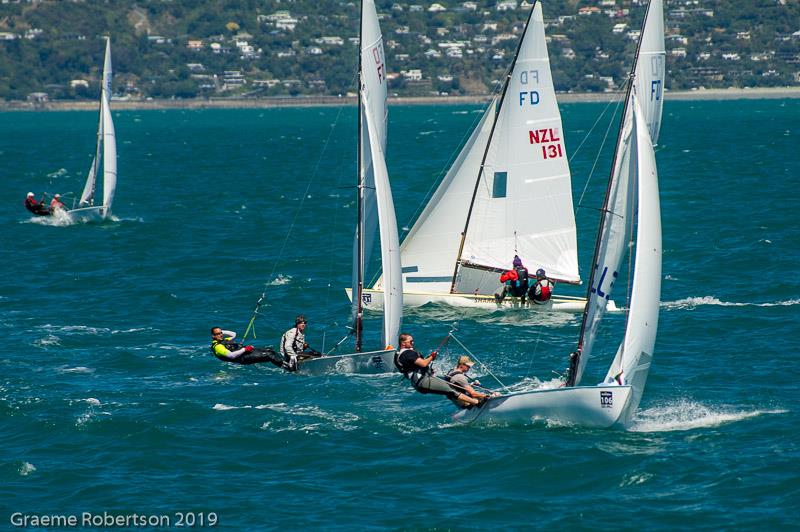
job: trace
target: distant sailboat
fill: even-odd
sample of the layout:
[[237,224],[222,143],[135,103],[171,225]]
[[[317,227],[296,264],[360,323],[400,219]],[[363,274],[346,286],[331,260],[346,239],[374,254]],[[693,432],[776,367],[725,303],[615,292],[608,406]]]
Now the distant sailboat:
[[[459,411],[454,417],[457,421],[495,420],[527,422],[538,418],[586,426],[605,427],[628,424],[638,408],[651,363],[657,330],[661,282],[662,244],[658,179],[653,146],[658,135],[663,102],[664,61],[662,0],[652,0],[648,6],[626,99],[613,166],[603,206],[588,296],[577,351],[572,354],[570,367],[564,387],[513,393],[490,399],[480,408]],[[603,382],[595,386],[579,386],[588,359],[609,297],[616,281],[624,250],[631,249],[628,231],[636,217],[636,231],[631,298],[624,338]]]
[[353,281],[357,294],[361,291],[369,254],[376,229],[380,236],[382,272],[386,280],[382,289],[384,317],[381,349],[362,353],[363,311],[361,296],[354,299],[352,309],[356,352],[342,355],[329,355],[299,361],[298,372],[306,374],[321,374],[334,372],[357,373],[379,373],[395,371],[393,359],[402,321],[402,287],[399,238],[393,201],[385,159],[387,103],[387,86],[384,50],[374,0],[362,0],[361,14],[359,72],[358,209],[358,220],[354,244]]
[[[519,255],[531,272],[544,267],[549,278],[562,283],[579,283],[576,230],[572,199],[571,178],[563,136],[563,130],[550,69],[541,4],[535,1],[501,93],[493,99],[471,136],[401,246],[405,304],[412,307],[434,302],[467,307],[498,308],[493,295],[500,285],[499,274],[510,268],[514,255]],[[363,291],[364,304],[369,308],[381,308],[384,279],[380,278],[371,289]],[[554,296],[552,309],[579,311],[584,307],[584,299]],[[517,298],[508,297],[503,305],[519,304]]]
[[[117,177],[117,156],[115,131],[110,108],[112,73],[110,42],[110,37],[107,36],[102,82],[96,152],[77,208],[66,211],[67,215],[74,220],[107,219],[110,215],[116,189]],[[103,185],[102,204],[95,205],[98,172],[101,164],[103,168]]]

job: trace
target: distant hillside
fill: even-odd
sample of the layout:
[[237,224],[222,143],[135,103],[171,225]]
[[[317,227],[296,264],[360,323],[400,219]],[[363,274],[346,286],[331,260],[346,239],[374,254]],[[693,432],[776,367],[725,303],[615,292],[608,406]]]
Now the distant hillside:
[[[188,98],[218,96],[336,95],[354,91],[359,5],[353,0],[252,0],[50,1],[0,3],[0,98],[14,101],[29,98],[70,99],[95,98],[98,93],[104,34],[112,36],[115,96],[138,98]],[[507,68],[530,7],[529,0],[470,1],[426,3],[378,1],[390,75],[390,90],[402,96],[485,94],[493,89]],[[667,0],[664,6],[667,37],[667,87],[671,89],[800,85],[800,3],[796,0]],[[602,92],[622,83],[632,57],[645,4],[627,0],[555,0],[543,3],[556,90]]]

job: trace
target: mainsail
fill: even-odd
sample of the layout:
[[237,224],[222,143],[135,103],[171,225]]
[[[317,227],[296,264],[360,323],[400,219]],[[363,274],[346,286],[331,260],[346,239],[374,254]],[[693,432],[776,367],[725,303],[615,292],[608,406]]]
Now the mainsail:
[[495,98],[401,246],[406,289],[440,293],[492,294],[498,285],[497,271],[508,268],[514,255],[520,255],[529,267],[545,268],[551,278],[576,283],[580,281],[577,262],[577,242],[568,161],[563,139],[563,131],[550,70],[541,4],[535,2],[501,95]]
[[394,209],[385,162],[387,107],[387,85],[384,49],[374,0],[363,0],[361,17],[359,71],[360,84],[359,93],[359,178],[358,182],[359,206],[359,217],[354,244],[353,277],[353,287],[357,294],[353,299],[353,313],[356,335],[356,350],[360,351],[362,304],[361,291],[376,231],[380,227],[383,272],[392,276],[386,287],[384,326],[385,344],[395,343],[399,332],[402,310],[397,310],[398,301],[402,308],[402,295],[395,297],[396,287],[401,286],[399,256],[399,240]]
[[658,181],[654,151],[649,128],[645,120],[645,113],[638,104],[638,99],[635,94],[632,101],[634,110],[634,131],[631,137],[636,169],[638,196],[635,268],[631,294],[631,300],[624,340],[620,346],[606,376],[605,382],[632,385],[633,395],[627,408],[629,412],[635,412],[642,394],[652,358],[658,325],[662,261],[662,240]]
[[115,193],[117,177],[117,160],[115,131],[110,108],[112,71],[110,44],[110,38],[107,37],[101,90],[99,119],[96,150],[79,203],[80,207],[90,207],[94,205],[97,173],[102,162],[103,168],[103,217],[109,216]]
[[619,273],[621,260],[628,243],[633,190],[632,179],[635,175],[636,155],[632,150],[634,125],[632,100],[635,94],[639,103],[639,111],[654,144],[658,136],[663,106],[664,60],[663,12],[662,0],[653,0],[648,6],[643,25],[639,44],[631,73],[634,83],[629,84],[615,154],[614,162],[603,205],[594,261],[590,279],[580,339],[568,380],[568,385],[574,386],[580,383],[586,364],[591,357],[598,328],[612,294]]

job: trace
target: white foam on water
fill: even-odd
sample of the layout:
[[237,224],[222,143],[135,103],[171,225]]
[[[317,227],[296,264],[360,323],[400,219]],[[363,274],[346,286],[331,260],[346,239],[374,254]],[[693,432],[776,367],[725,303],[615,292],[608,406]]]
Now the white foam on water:
[[55,346],[60,345],[61,339],[57,336],[51,334],[39,339],[34,342],[35,345],[46,347],[51,346]]
[[227,405],[220,403],[218,403],[213,406],[213,410],[223,411],[241,409],[250,409],[253,407],[248,405],[240,406],[235,406]]
[[722,301],[715,297],[711,296],[702,296],[700,297],[692,297],[670,302],[661,302],[661,307],[668,309],[692,309],[701,306],[718,306],[741,307],[767,307],[792,306],[800,304],[800,299],[793,299],[782,301],[759,303],[728,302]]
[[101,402],[97,399],[92,397],[81,400],[92,406],[100,406]]
[[37,468],[32,464],[28,462],[23,462],[19,469],[19,472],[20,476],[27,476],[31,473],[37,470]]
[[93,373],[95,370],[91,368],[80,366],[75,367],[62,367],[57,370],[58,373]]
[[276,279],[268,283],[268,286],[280,286],[288,284],[293,278],[289,275],[279,274]]
[[82,333],[96,335],[106,334],[111,331],[107,328],[97,328],[83,325],[67,326],[60,326],[49,324],[45,324],[41,328],[48,331],[75,333]]
[[784,409],[762,410],[740,410],[730,407],[724,407],[712,408],[696,402],[686,400],[638,411],[629,429],[633,432],[660,432],[685,431],[703,428],[711,428],[764,415],[784,414],[789,411]]

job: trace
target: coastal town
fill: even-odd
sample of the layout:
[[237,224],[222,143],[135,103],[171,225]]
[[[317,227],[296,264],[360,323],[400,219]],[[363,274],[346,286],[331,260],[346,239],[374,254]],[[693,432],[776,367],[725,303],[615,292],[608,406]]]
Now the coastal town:
[[[0,100],[39,103],[61,100],[94,100],[99,89],[100,75],[98,68],[103,35],[110,35],[116,51],[113,99],[118,100],[296,97],[345,97],[353,94],[357,67],[352,49],[358,45],[357,2],[343,0],[315,3],[299,0],[247,3],[234,10],[218,1],[204,0],[185,7],[169,2],[150,3],[145,7],[129,1],[115,3],[20,1],[4,1],[0,9]],[[510,62],[532,6],[531,0],[467,1],[459,2],[407,3],[387,2],[378,5],[387,58],[389,86],[392,97],[453,97],[490,94],[499,85]],[[665,4],[668,91],[734,88],[792,87],[800,85],[800,6],[788,0],[739,2],[735,6],[709,0],[668,0]],[[543,6],[554,84],[559,93],[605,93],[617,91],[624,80],[646,4],[639,0],[596,0],[577,2],[559,0]],[[102,17],[104,25],[90,23]]]

